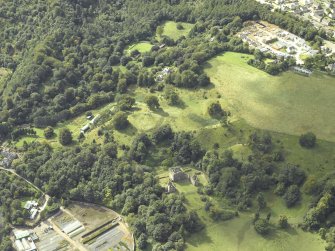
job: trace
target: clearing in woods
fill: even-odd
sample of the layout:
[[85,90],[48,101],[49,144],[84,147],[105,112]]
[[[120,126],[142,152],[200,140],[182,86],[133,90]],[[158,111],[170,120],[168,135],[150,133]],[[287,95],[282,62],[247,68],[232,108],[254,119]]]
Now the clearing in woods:
[[278,76],[271,76],[247,64],[247,62],[250,56],[238,53],[229,52],[211,59],[206,65],[205,68],[206,73],[210,76],[215,88],[229,104],[233,113],[236,113],[254,127],[264,129],[296,135],[299,135],[308,131],[314,132],[318,138],[335,142],[335,129],[333,125],[335,121],[335,110],[333,106],[333,102],[335,98],[335,78],[321,73],[315,73],[310,77],[301,76],[292,72],[286,72]]

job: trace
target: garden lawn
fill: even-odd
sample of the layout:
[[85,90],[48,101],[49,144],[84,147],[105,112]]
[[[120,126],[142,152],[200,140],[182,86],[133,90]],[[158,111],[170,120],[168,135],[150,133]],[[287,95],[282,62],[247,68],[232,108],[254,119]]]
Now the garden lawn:
[[140,42],[132,45],[127,48],[127,50],[130,54],[131,51],[137,50],[141,53],[149,52],[151,49],[153,45],[149,42],[143,41],[144,42]]
[[335,142],[335,110],[333,106],[333,102],[335,98],[335,78],[321,73],[315,73],[310,77],[301,76],[292,72],[286,72],[278,76],[272,76],[247,64],[247,60],[251,57],[243,54],[229,52],[211,59],[205,66],[205,71],[210,76],[215,88],[229,104],[229,107],[233,113],[244,119],[253,127],[291,134],[295,135],[299,135],[308,131],[314,132],[319,138]]
[[188,36],[189,32],[190,32],[194,25],[194,24],[182,22],[178,22],[183,26],[183,29],[179,30],[177,28],[178,23],[173,21],[169,21],[165,23],[163,27],[163,36],[167,36],[175,40],[178,40],[180,37],[185,36],[185,37]]

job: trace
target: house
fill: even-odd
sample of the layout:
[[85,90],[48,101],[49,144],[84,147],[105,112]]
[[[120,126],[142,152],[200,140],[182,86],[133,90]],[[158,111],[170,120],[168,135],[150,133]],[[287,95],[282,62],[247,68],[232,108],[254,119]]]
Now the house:
[[197,175],[195,174],[191,176],[190,177],[190,181],[194,186],[198,186],[200,183]]
[[38,213],[38,209],[34,208],[30,210],[30,219],[33,220],[35,219]]
[[183,171],[180,167],[174,167],[169,169],[169,174],[170,180],[174,182],[179,181],[183,181],[188,180],[188,175],[185,173]]
[[24,206],[24,207],[26,210],[30,210],[35,207],[35,209],[38,205],[39,204],[35,201],[27,201]]
[[30,236],[30,232],[27,230],[14,230],[13,233],[16,240],[19,240],[24,238],[28,238]]
[[18,251],[37,251],[37,248],[32,237],[32,233],[27,230],[14,230],[13,233],[15,239],[14,244],[14,245]]
[[33,220],[35,219],[38,213],[38,208],[37,210],[38,204],[36,201],[27,201],[24,206],[24,210],[25,208],[28,212],[29,210],[30,215],[30,219]]
[[177,190],[173,183],[172,183],[170,179],[169,181],[166,188],[166,192],[169,193],[173,193],[177,192]]
[[83,133],[87,132],[90,128],[90,124],[87,124],[79,130],[81,131],[79,132]]
[[294,72],[295,72],[305,75],[310,76],[312,73],[313,72],[307,69],[295,66],[295,67],[292,68]]
[[95,125],[99,120],[101,116],[99,115],[101,114],[97,114],[90,122],[91,125]]
[[166,75],[171,73],[172,72],[170,68],[166,67],[162,70],[162,74]]

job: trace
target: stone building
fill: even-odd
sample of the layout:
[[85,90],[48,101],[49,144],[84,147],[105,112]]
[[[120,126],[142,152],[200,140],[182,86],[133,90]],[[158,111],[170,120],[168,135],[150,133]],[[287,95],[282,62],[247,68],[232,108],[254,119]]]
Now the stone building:
[[170,180],[174,182],[183,181],[187,181],[189,179],[187,174],[184,172],[183,171],[180,167],[174,167],[169,169],[169,174]]
[[166,192],[169,193],[173,193],[177,192],[177,190],[173,183],[170,181],[169,181],[166,188]]
[[197,175],[195,174],[191,176],[190,177],[190,181],[194,186],[198,186],[200,183]]

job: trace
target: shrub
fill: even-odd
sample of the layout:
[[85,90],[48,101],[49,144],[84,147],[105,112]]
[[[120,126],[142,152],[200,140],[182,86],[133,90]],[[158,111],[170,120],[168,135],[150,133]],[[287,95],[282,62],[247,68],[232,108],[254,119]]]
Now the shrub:
[[122,130],[126,128],[129,124],[128,117],[126,113],[122,112],[118,112],[114,115],[113,122],[113,126],[118,130]]
[[309,148],[313,148],[315,146],[316,142],[316,137],[314,133],[310,132],[309,132],[305,134],[303,134],[301,135],[299,141],[299,142],[302,147]]
[[298,187],[299,186],[293,185],[291,186],[290,186],[284,196],[284,199],[287,207],[291,207],[295,205],[300,199],[300,191]]
[[220,103],[218,102],[214,103],[211,103],[209,107],[208,108],[208,114],[212,117],[218,118],[226,115],[226,113],[222,108]]
[[59,140],[60,144],[64,145],[68,145],[71,144],[73,139],[72,138],[72,134],[69,129],[65,128],[61,129],[61,130],[59,134]]
[[48,139],[53,137],[54,133],[54,132],[53,128],[49,126],[50,127],[45,128],[44,133],[45,138],[47,138]]
[[283,228],[287,228],[289,226],[288,221],[288,220],[287,216],[283,215],[280,215],[280,217],[278,223],[279,227],[285,229]]
[[150,95],[146,97],[145,102],[149,108],[149,109],[153,110],[154,109],[158,109],[160,107],[158,98],[157,97],[153,95]]
[[264,219],[260,219],[256,220],[254,224],[254,228],[258,234],[265,235],[269,233],[270,229],[269,222]]

